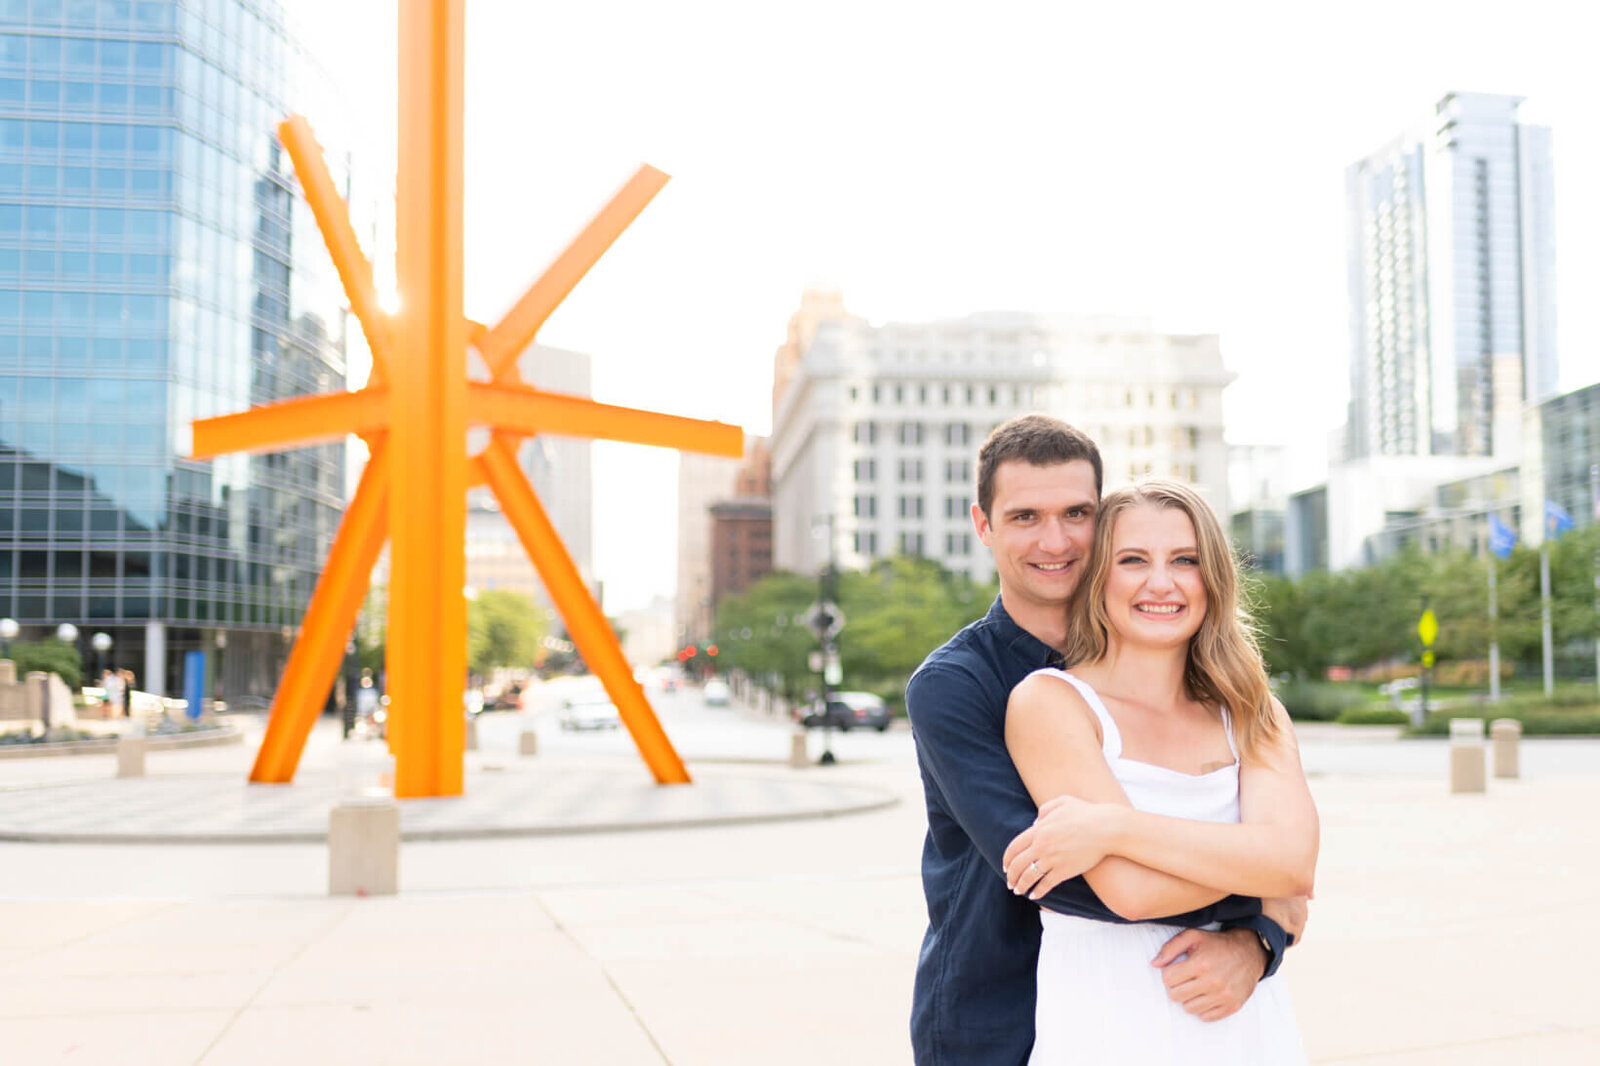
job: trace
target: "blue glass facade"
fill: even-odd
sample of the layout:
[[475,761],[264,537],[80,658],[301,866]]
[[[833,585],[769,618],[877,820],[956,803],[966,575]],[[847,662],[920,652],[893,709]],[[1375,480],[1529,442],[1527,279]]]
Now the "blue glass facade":
[[190,421],[294,395],[343,388],[345,320],[332,272],[272,129],[298,100],[308,65],[286,34],[277,5],[229,0],[0,0],[0,610],[37,634],[62,622],[112,634],[114,660],[137,671],[140,687],[176,692],[182,651],[206,649],[224,661],[212,691],[228,696],[269,695],[341,514],[345,484],[343,444],[200,463],[181,458]]

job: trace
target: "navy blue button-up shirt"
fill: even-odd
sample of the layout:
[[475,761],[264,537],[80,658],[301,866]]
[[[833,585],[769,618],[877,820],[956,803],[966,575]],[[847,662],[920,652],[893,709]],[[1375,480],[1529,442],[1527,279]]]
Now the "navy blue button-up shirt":
[[[908,683],[906,697],[925,794],[929,826],[921,862],[929,919],[916,973],[911,1024],[917,1066],[1023,1066],[1034,1038],[1035,973],[1041,933],[1036,907],[1112,922],[1125,921],[1101,903],[1082,876],[1063,883],[1037,904],[1007,890],[1001,859],[1009,842],[1033,823],[1038,811],[1010,758],[1004,742],[1005,711],[1012,687],[1037,668],[1059,664],[1059,654],[1014,622],[997,599],[988,612],[927,657]],[[1255,928],[1269,940],[1269,974],[1275,970],[1284,946],[1283,930],[1261,915],[1260,900],[1233,895],[1207,908],[1160,921],[1192,927],[1214,922]]]

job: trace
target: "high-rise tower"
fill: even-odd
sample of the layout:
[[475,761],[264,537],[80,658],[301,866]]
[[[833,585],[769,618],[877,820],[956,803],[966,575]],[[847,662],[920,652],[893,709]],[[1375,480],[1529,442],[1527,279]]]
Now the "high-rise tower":
[[1347,255],[1351,357],[1351,392],[1346,457],[1432,455],[1515,457],[1521,407],[1556,393],[1558,373],[1555,334],[1553,207],[1550,130],[1519,121],[1519,97],[1455,92],[1439,101],[1433,121],[1399,137],[1347,170]]

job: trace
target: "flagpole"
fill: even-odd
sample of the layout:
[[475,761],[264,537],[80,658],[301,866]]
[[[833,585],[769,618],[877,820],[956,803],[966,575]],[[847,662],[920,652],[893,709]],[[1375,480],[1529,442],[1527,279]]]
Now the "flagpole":
[[1547,538],[1541,543],[1540,564],[1541,608],[1543,653],[1543,673],[1544,693],[1547,698],[1553,696],[1553,665],[1551,635],[1551,615],[1549,561],[1549,543]]
[[[1600,464],[1592,464],[1590,470],[1590,478],[1591,498],[1596,522],[1600,524]],[[1597,618],[1600,618],[1600,541],[1597,541],[1594,568],[1595,604]],[[1600,689],[1600,628],[1598,628],[1595,642],[1596,664],[1596,677],[1597,689]]]
[[1497,632],[1497,598],[1495,553],[1491,549],[1488,561],[1488,612],[1490,636],[1489,661],[1490,679],[1490,702],[1498,703],[1500,698],[1499,650]]

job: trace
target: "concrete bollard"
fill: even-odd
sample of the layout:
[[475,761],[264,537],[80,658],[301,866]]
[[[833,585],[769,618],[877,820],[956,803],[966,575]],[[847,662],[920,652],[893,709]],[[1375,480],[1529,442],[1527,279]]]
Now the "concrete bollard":
[[1493,750],[1493,777],[1514,779],[1520,777],[1519,743],[1523,728],[1519,720],[1503,718],[1494,720],[1490,726]]
[[400,808],[394,799],[344,799],[330,810],[328,835],[329,857],[329,894],[362,896],[395,895],[398,891],[398,870],[400,835]]
[[467,715],[465,721],[465,751],[479,751],[477,720],[475,716]]
[[535,729],[527,728],[520,734],[519,749],[519,754],[523,756],[536,756],[538,752],[538,735]]
[[116,777],[120,779],[141,777],[145,776],[147,742],[144,736],[121,735],[118,739],[116,747],[117,768]]
[[808,735],[804,729],[795,729],[791,735],[791,749],[788,761],[789,766],[793,768],[805,768],[811,765],[808,750]]
[[1450,789],[1452,793],[1481,793],[1486,791],[1486,773],[1484,737],[1484,721],[1480,718],[1451,718],[1450,723]]

